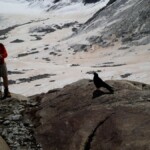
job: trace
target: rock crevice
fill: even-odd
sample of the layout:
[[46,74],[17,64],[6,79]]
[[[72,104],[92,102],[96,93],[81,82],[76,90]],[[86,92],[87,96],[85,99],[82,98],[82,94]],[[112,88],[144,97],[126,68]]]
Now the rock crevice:
[[111,116],[112,114],[113,116],[113,112],[111,115],[106,117],[104,120],[100,121],[91,133],[90,135],[89,135],[84,147],[84,150],[90,150],[91,148],[91,144],[93,140],[93,138],[94,138],[97,131],[99,127],[105,123]]

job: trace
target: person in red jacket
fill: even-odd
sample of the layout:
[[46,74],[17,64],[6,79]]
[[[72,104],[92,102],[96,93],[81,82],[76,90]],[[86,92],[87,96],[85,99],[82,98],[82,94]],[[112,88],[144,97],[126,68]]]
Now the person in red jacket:
[[0,77],[4,78],[3,79],[4,93],[3,97],[2,98],[2,99],[6,99],[7,97],[11,97],[11,95],[8,88],[8,80],[7,69],[5,61],[5,59],[7,56],[7,52],[3,44],[1,42],[0,45]]

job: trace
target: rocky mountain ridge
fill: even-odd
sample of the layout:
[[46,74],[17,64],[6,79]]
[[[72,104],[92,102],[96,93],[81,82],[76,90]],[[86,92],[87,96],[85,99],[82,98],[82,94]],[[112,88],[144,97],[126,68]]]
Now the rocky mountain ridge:
[[78,29],[77,35],[78,37],[78,34],[86,33],[92,31],[97,30],[98,34],[92,37],[88,37],[87,40],[89,40],[91,44],[95,43],[99,43],[99,41],[110,42],[114,41],[120,38],[123,44],[138,45],[145,45],[149,43],[150,41],[150,35],[149,37],[150,30],[149,25],[150,27],[150,11],[149,7],[150,3],[149,0],[134,0],[136,1],[127,0],[121,1],[123,0],[112,0],[107,3],[107,5],[98,11],[89,19]]

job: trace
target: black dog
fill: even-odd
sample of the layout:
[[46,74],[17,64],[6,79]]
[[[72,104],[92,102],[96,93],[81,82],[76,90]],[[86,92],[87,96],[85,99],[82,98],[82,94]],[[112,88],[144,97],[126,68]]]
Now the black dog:
[[110,93],[114,93],[114,92],[113,88],[106,83],[100,78],[96,72],[94,72],[94,76],[93,81],[97,89],[100,89],[98,88],[103,87],[110,91]]

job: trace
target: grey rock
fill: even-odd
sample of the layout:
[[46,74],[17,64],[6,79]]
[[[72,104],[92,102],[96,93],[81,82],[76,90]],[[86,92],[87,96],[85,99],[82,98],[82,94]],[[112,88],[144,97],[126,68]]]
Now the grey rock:
[[75,52],[87,51],[91,46],[90,45],[80,44],[75,44],[77,45],[72,45],[71,47],[74,51]]
[[16,40],[9,42],[12,43],[21,43],[25,41],[18,39],[17,39]]
[[[0,133],[4,138],[8,144],[11,150],[36,150],[43,149],[40,147],[39,149],[39,145],[40,144],[36,143],[36,139],[34,137],[33,125],[32,124],[30,121],[28,122],[28,126],[25,126],[25,120],[29,120],[28,119],[24,119],[27,118],[23,115],[21,114],[25,114],[26,109],[34,106],[28,105],[27,106],[27,102],[16,100],[18,99],[10,98],[10,100],[0,101],[0,104],[2,109],[0,115],[2,122],[2,123],[0,126]],[[29,102],[32,104],[34,104],[34,102]]]
[[3,122],[3,125],[9,125],[11,123],[9,122],[11,121],[7,120]]
[[99,90],[99,94],[96,98],[92,99],[92,95],[96,89],[93,82],[90,80],[81,80],[69,85],[68,85],[61,89],[41,95],[43,100],[40,106],[40,109],[36,111],[32,115],[40,118],[34,122],[36,125],[39,124],[36,128],[36,136],[41,143],[44,150],[54,149],[61,150],[77,150],[81,149],[88,150],[98,150],[119,149],[132,150],[130,149],[142,150],[149,149],[150,145],[150,131],[150,124],[149,120],[150,116],[150,106],[149,102],[150,92],[150,85],[142,83],[130,81],[123,80],[117,81],[110,80],[105,82],[114,87],[114,94],[109,94],[109,92],[101,87]]

